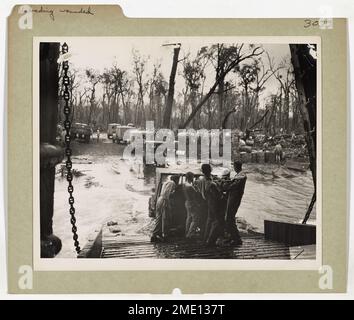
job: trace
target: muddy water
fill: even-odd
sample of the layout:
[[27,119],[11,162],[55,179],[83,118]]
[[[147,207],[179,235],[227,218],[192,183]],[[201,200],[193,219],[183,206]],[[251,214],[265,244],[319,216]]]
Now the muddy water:
[[[264,220],[271,220],[289,222],[301,222],[310,203],[313,191],[311,172],[299,173],[280,167],[274,166],[265,168],[265,170],[260,170],[252,165],[249,170],[244,197],[238,212],[238,216],[244,219],[247,227],[259,232],[263,232]],[[316,209],[314,208],[308,223],[315,223],[316,215]]]
[[[112,143],[106,139],[101,139],[100,143],[82,144],[74,144],[74,151],[75,157],[73,168],[83,174],[74,179],[74,190],[77,224],[81,246],[85,245],[91,233],[99,229],[102,224],[111,221],[117,221],[120,231],[119,235],[133,235],[138,233],[148,236],[152,225],[151,220],[148,216],[148,200],[151,194],[151,190],[155,185],[155,174],[154,170],[145,171],[137,166],[132,167],[121,159],[123,147]],[[251,231],[263,232],[263,224],[265,219],[293,222],[299,222],[303,217],[311,198],[313,188],[310,172],[302,173],[291,171],[283,168],[264,166],[245,166],[248,176],[244,197],[238,213],[238,222],[240,227],[246,231]],[[59,258],[76,256],[73,247],[70,222],[66,180],[58,174],[55,181],[54,214],[54,233],[62,239],[63,245]],[[309,222],[314,222],[316,214],[314,209]]]

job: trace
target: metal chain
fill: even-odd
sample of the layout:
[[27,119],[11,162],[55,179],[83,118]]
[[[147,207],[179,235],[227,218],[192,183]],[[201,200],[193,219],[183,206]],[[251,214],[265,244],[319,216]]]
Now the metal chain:
[[[64,111],[65,119],[64,123],[64,127],[66,131],[65,138],[65,149],[66,161],[65,165],[67,172],[66,178],[68,183],[68,189],[69,196],[68,200],[70,207],[69,212],[71,217],[70,221],[72,226],[72,230],[75,249],[78,254],[79,254],[81,250],[80,245],[78,240],[78,236],[76,224],[75,211],[74,203],[75,201],[73,194],[74,188],[72,182],[73,178],[72,169],[72,160],[71,162],[72,151],[70,146],[71,140],[70,134],[71,126],[70,116],[71,112],[69,86],[70,88],[70,79],[68,75],[69,65],[68,59],[62,62],[63,74],[63,78],[62,82],[64,90],[63,91],[63,98],[65,102]],[[65,42],[62,46],[62,54],[66,54],[68,51],[68,47]]]

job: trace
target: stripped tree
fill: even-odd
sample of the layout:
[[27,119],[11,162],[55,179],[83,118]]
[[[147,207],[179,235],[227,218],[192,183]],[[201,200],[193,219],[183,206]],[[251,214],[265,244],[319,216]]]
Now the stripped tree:
[[314,186],[314,192],[310,204],[303,220],[303,224],[307,223],[316,200],[316,148],[317,150],[316,141],[316,112],[317,98],[316,100],[317,92],[317,74],[316,45],[296,44],[290,44],[291,58],[294,69],[295,78],[299,99],[299,106],[303,121],[307,146]]
[[166,106],[163,119],[163,127],[166,128],[170,128],[171,123],[172,111],[173,104],[174,98],[175,83],[175,79],[177,71],[178,59],[181,45],[180,43],[177,43],[173,44],[166,44],[162,46],[174,46],[173,60],[170,74],[169,83],[168,93],[167,97]]
[[[242,62],[255,57],[260,56],[263,52],[262,48],[254,45],[249,45],[249,49],[245,54],[244,49],[244,43],[239,45],[233,45],[229,47],[223,47],[224,51],[221,58],[220,53],[219,64],[222,63],[222,67],[218,67],[218,69],[216,73],[217,75],[214,83],[193,110],[188,118],[181,126],[181,128],[186,128],[190,123],[201,108],[215,92],[219,85],[224,82],[227,74],[234,70]],[[221,127],[223,119],[219,117],[220,125]]]

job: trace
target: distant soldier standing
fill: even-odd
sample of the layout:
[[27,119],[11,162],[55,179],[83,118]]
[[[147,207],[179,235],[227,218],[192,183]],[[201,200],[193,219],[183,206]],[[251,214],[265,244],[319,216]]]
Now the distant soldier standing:
[[100,132],[99,127],[96,132],[97,134],[97,144],[99,142],[100,134]]
[[278,165],[281,161],[283,156],[282,146],[279,142],[275,147],[274,151],[276,160],[276,162]]

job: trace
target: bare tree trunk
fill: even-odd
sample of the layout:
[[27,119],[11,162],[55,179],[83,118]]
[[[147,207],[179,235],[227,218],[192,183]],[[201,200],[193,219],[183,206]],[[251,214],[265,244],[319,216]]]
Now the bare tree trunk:
[[273,134],[271,128],[273,124],[274,127],[274,120],[276,112],[276,105],[277,101],[276,96],[273,96],[272,99],[272,107],[268,122],[267,123],[265,127],[265,129],[266,133],[271,135]]
[[[315,186],[316,180],[316,62],[309,53],[309,50],[306,45],[290,45],[292,60],[294,67],[296,86],[298,91],[300,103],[299,104],[301,114],[303,118],[304,127],[310,161],[310,165]],[[309,68],[309,61],[313,61],[315,67]]]
[[169,80],[169,86],[167,99],[166,106],[164,114],[163,123],[163,127],[166,128],[170,128],[171,122],[172,111],[174,96],[175,79],[177,70],[178,58],[180,50],[180,46],[174,48],[173,62]]
[[207,106],[208,112],[208,129],[210,130],[212,126],[211,127],[212,123],[211,125],[212,118],[211,111],[211,100],[208,100]]
[[221,129],[223,122],[223,118],[224,112],[223,114],[224,106],[224,98],[225,82],[224,78],[222,78],[219,83],[218,88],[218,94],[219,112],[219,126]]
[[215,82],[213,86],[211,87],[209,91],[198,104],[195,108],[191,113],[187,120],[185,122],[181,127],[183,129],[187,127],[190,122],[194,117],[198,111],[211,96],[215,91],[216,87],[218,86],[218,82]]
[[278,128],[281,129],[283,125],[283,118],[282,114],[283,110],[282,105],[283,107],[283,92],[282,87],[280,88],[279,101],[278,118]]
[[[316,117],[316,90],[317,78],[316,69],[317,69],[316,60],[310,55],[308,46],[304,44],[299,45],[291,44],[290,46],[292,61],[294,69],[296,85],[299,96],[299,106],[303,121],[307,146],[314,186],[315,193],[316,193]],[[305,217],[304,223],[306,223],[306,217],[308,218],[311,212],[315,199],[315,194]]]
[[[192,108],[193,111],[195,109],[197,104],[196,101],[196,94],[195,90],[192,89],[191,91],[190,100]],[[197,116],[193,118],[193,127],[194,129],[198,129],[199,125],[198,117]]]
[[284,130],[287,132],[289,132],[289,108],[290,100],[289,102],[290,97],[289,96],[289,92],[288,87],[284,92],[284,110],[285,114],[284,121]]
[[119,100],[119,96],[117,93],[116,102],[116,121],[114,122],[118,123],[120,122],[120,118],[119,114],[120,110]]
[[128,117],[127,112],[128,114],[126,103],[124,98],[124,94],[122,93],[119,95],[121,96],[122,106],[124,114],[124,118],[123,116],[125,123],[126,125],[128,122],[127,115]]

